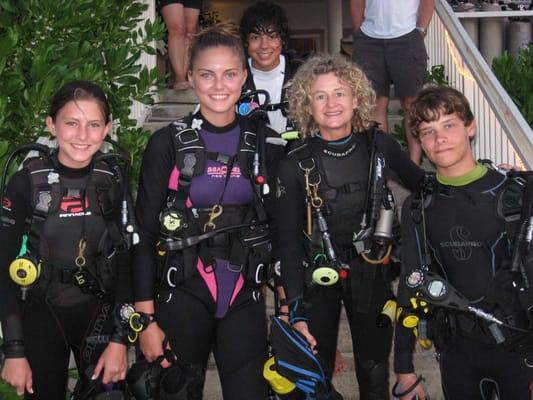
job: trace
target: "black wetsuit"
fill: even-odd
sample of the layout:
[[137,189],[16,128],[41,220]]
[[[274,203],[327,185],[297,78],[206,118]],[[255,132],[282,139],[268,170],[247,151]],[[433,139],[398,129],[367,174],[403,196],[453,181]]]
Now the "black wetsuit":
[[[471,305],[493,313],[499,313],[501,304],[517,303],[517,295],[505,266],[510,261],[510,247],[512,239],[508,237],[505,221],[497,211],[499,197],[506,184],[506,177],[490,168],[483,176],[463,186],[452,186],[436,183],[432,194],[426,197],[425,220],[428,244],[434,271],[442,276],[456,289],[468,299]],[[515,341],[525,338],[524,334],[514,334],[506,328],[500,328],[507,338],[503,345],[497,345],[488,327],[489,323],[465,312],[447,311],[439,307],[439,314],[429,320],[430,334],[438,348],[443,389],[448,400],[483,399],[480,390],[490,393],[489,383],[497,383],[500,399],[530,399],[528,384],[533,380],[533,368],[527,368],[524,357],[531,354]],[[413,194],[404,203],[402,214],[402,272],[399,289],[399,303],[409,304],[409,292],[405,284],[405,277],[414,269],[421,268],[422,231],[414,222],[418,213],[413,208]],[[395,372],[400,373],[413,373],[412,354],[415,339],[411,332],[398,323],[396,330],[395,353]],[[524,314],[518,311],[514,318],[524,318]]]
[[[210,353],[214,351],[225,400],[266,399],[268,386],[262,376],[262,367],[267,355],[266,338],[266,320],[264,298],[261,291],[246,286],[240,267],[230,263],[223,250],[209,265],[200,256],[193,261],[179,266],[191,271],[183,282],[161,295],[156,279],[155,245],[160,233],[159,215],[165,204],[169,189],[176,189],[176,177],[179,173],[176,167],[174,144],[172,136],[177,131],[170,125],[153,134],[144,154],[136,212],[141,240],[135,251],[134,272],[134,286],[136,301],[155,300],[156,318],[161,328],[168,337],[172,348],[179,358],[196,366],[197,370],[204,370]],[[221,204],[226,209],[233,207],[247,209],[253,200],[252,183],[241,164],[234,163],[231,174],[227,174],[226,167],[218,161],[209,160],[202,174],[193,177],[187,206],[193,215],[201,209],[209,209],[215,204]],[[207,151],[223,153],[231,156],[237,153],[239,140],[247,129],[244,118],[238,118],[226,127],[213,127],[199,113],[193,118],[204,121],[198,131]],[[274,169],[282,147],[269,145],[267,151],[269,174],[276,174]],[[200,373],[195,382],[190,399],[201,399],[204,375]],[[275,135],[274,131],[268,130],[268,135]],[[248,163],[251,168],[252,153]]]
[[[324,211],[337,256],[341,261],[350,265],[349,277],[343,282],[328,287],[315,285],[306,288],[303,261],[309,261],[305,248],[306,239],[302,233],[305,225],[305,207],[304,175],[298,164],[297,156],[291,153],[281,161],[277,194],[276,218],[279,231],[279,249],[281,257],[282,280],[289,304],[303,297],[310,332],[317,339],[319,355],[326,361],[330,377],[333,370],[337,340],[341,300],[345,306],[350,324],[358,379],[362,399],[388,399],[388,360],[392,337],[392,328],[377,328],[376,317],[391,294],[390,282],[387,278],[387,266],[365,264],[355,253],[352,243],[353,233],[359,230],[366,198],[370,153],[369,135],[356,133],[340,141],[328,143],[319,137],[310,138],[307,142],[311,152],[317,161],[321,177],[319,192],[325,202]],[[376,147],[384,154],[388,167],[395,171],[411,189],[416,188],[423,175],[422,170],[415,166],[391,136],[378,132],[375,141]],[[333,193],[348,193],[343,200],[332,198],[332,188],[336,188]]]
[[[79,252],[79,241],[81,237],[86,237],[86,260],[97,260],[102,245],[101,240],[109,240],[107,224],[120,223],[120,198],[112,196],[114,178],[107,180],[111,186],[108,199],[115,199],[112,214],[115,218],[104,221],[99,203],[93,192],[85,190],[91,177],[100,172],[93,171],[91,176],[91,166],[75,170],[59,164],[56,169],[61,187],[61,199],[56,199],[52,190],[52,204],[57,204],[57,210],[50,209],[39,241],[39,249],[34,249],[30,240],[27,248],[43,262],[40,279],[28,289],[27,300],[21,303],[21,290],[9,277],[8,267],[19,253],[23,236],[33,215],[31,182],[28,169],[24,168],[15,174],[7,185],[3,208],[3,218],[0,227],[0,290],[1,296],[0,311],[4,340],[18,346],[5,348],[6,356],[15,358],[25,356],[32,370],[34,395],[26,394],[27,399],[64,399],[66,395],[67,373],[71,349],[75,358],[80,375],[86,387],[89,381],[86,371],[89,366],[94,367],[107,344],[86,342],[87,337],[98,336],[107,337],[115,332],[114,311],[115,303],[129,301],[130,276],[127,254],[122,254],[113,288],[101,299],[92,294],[83,293],[72,282],[72,271],[76,270],[75,259]],[[87,199],[84,206],[79,193],[86,193]]]

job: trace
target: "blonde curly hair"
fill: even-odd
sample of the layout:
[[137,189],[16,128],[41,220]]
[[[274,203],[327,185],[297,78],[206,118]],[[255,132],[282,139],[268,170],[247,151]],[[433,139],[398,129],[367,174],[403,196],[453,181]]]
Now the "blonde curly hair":
[[292,80],[288,89],[289,109],[289,117],[296,122],[299,128],[301,137],[309,137],[320,130],[311,113],[310,95],[311,87],[317,76],[325,74],[332,73],[351,88],[353,96],[357,99],[358,104],[353,114],[351,123],[353,131],[358,132],[366,130],[370,125],[372,120],[371,116],[376,96],[370,82],[360,68],[341,56],[322,54],[311,58],[301,65]]

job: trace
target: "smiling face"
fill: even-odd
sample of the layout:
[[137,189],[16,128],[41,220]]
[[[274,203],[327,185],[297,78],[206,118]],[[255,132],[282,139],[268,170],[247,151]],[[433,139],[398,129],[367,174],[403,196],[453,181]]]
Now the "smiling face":
[[247,42],[247,48],[248,54],[251,58],[253,67],[259,70],[267,72],[272,70],[278,66],[280,62],[280,56],[282,51],[283,45],[282,39],[279,33],[271,29],[264,31],[248,33]]
[[358,104],[357,100],[354,96],[350,87],[340,80],[333,72],[325,74],[318,75],[312,84],[310,89],[310,111],[314,119],[320,130],[321,136],[327,140],[335,140],[346,136],[352,132],[352,119],[354,111]]
[[67,102],[59,111],[53,119],[47,116],[46,123],[51,133],[56,139],[58,147],[58,159],[64,165],[71,168],[82,168],[90,164],[93,156],[100,148],[105,137],[111,128],[111,122],[106,124],[103,112],[100,104],[94,100],[79,100]]
[[236,53],[236,51],[226,46],[217,46],[208,48],[200,52],[193,61],[192,68],[188,74],[188,78],[198,97],[202,114],[209,122],[215,126],[223,126],[232,122],[235,117],[235,105],[241,94],[241,89],[246,79],[246,71],[243,66],[242,56]]
[[435,121],[425,122],[421,122],[418,127],[419,137],[422,148],[427,156],[435,165],[439,174],[446,177],[455,177],[463,175],[472,170],[475,166],[475,162],[470,145],[470,140],[474,137],[476,128],[475,121],[472,121],[469,125],[465,125],[464,121],[455,113],[443,115],[442,112]]

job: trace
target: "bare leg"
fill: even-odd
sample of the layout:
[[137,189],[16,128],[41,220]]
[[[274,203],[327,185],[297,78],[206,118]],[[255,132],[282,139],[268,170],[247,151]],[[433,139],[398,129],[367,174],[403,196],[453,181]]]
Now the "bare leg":
[[168,33],[168,52],[171,65],[175,75],[174,87],[181,86],[183,82],[186,82],[186,74],[183,66],[186,50],[186,39],[185,16],[184,8],[182,4],[170,4],[165,6],[160,10],[167,27]]
[[420,165],[422,156],[422,150],[419,142],[415,136],[412,133],[408,126],[407,118],[411,105],[413,101],[414,97],[409,96],[401,99],[401,104],[404,114],[404,122],[405,134],[407,141],[408,148],[411,160],[418,165]]
[[184,8],[185,16],[185,28],[186,32],[185,39],[185,53],[183,59],[183,75],[185,81],[186,79],[186,74],[188,70],[189,66],[189,52],[188,50],[190,46],[192,41],[192,37],[196,34],[198,27],[198,22],[200,11],[199,9],[191,8]]
[[380,129],[386,132],[388,132],[387,110],[389,101],[388,97],[384,96],[378,96],[376,100],[376,105],[374,111],[374,118],[380,125]]

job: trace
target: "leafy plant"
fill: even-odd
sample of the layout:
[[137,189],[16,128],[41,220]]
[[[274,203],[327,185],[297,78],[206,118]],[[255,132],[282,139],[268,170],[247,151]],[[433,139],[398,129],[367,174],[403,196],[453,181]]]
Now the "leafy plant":
[[444,65],[440,64],[432,66],[426,77],[425,84],[428,84],[440,86],[449,86],[449,79],[445,72]]
[[[136,121],[129,119],[130,108],[134,99],[148,105],[153,102],[151,92],[153,86],[157,81],[157,71],[138,64],[142,53],[155,54],[152,42],[163,36],[164,26],[158,19],[153,23],[148,19],[140,29],[137,25],[142,13],[148,6],[140,1],[124,0],[34,0],[30,1],[0,0],[0,138],[9,144],[9,150],[22,143],[33,141],[44,134],[44,121],[51,99],[58,88],[68,81],[83,79],[97,82],[108,95],[118,138],[140,131],[135,128]],[[128,150],[132,150],[127,143],[123,143]]]
[[530,126],[533,127],[533,54],[532,43],[529,46],[520,50],[517,58],[507,52],[493,60],[492,69],[502,85],[519,109]]
[[119,137],[121,145],[128,150],[131,160],[131,166],[130,181],[136,186],[139,180],[139,174],[144,150],[151,135],[149,131],[147,131],[142,128],[137,128],[133,129],[124,130]]

